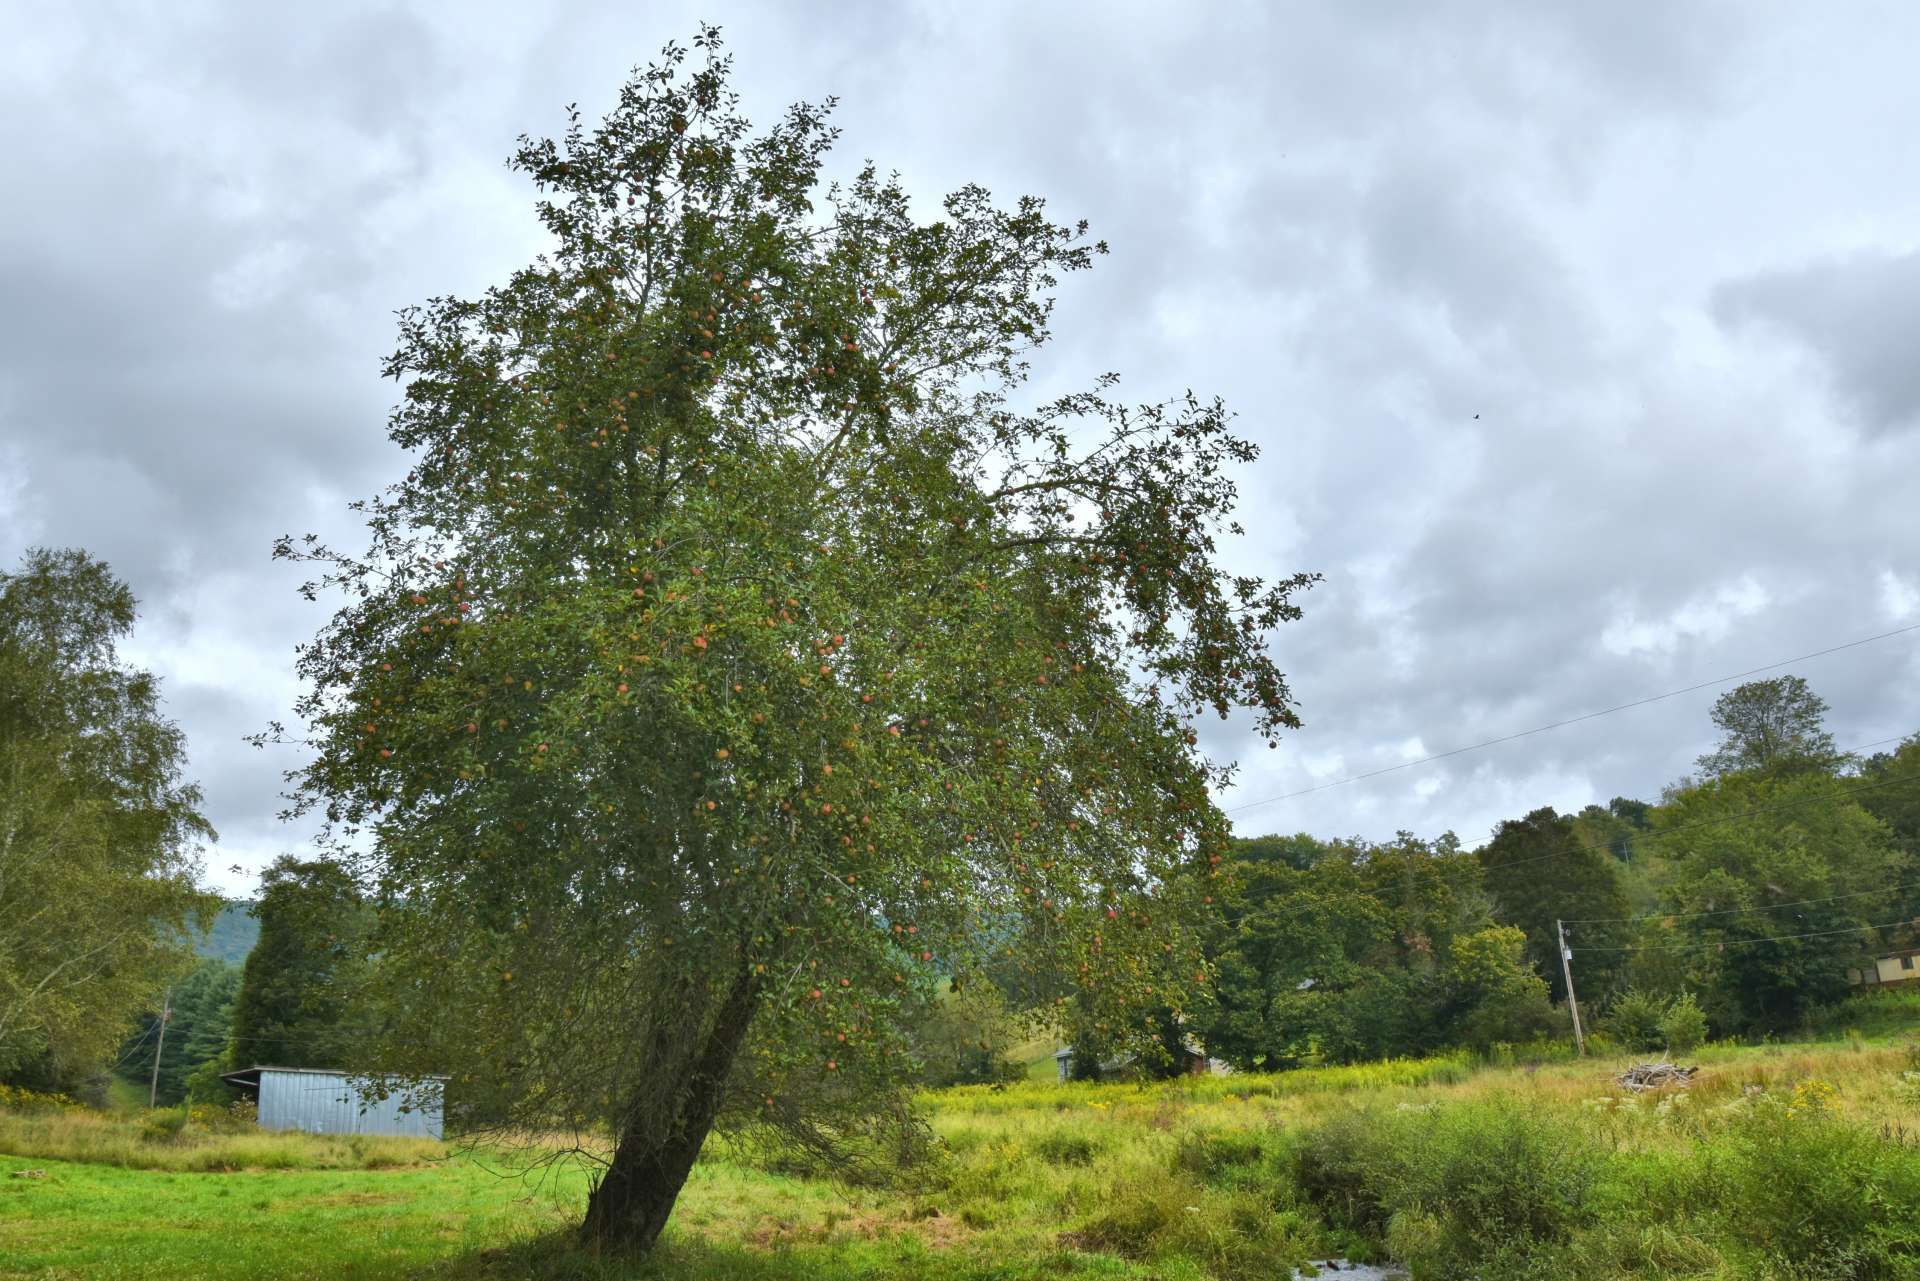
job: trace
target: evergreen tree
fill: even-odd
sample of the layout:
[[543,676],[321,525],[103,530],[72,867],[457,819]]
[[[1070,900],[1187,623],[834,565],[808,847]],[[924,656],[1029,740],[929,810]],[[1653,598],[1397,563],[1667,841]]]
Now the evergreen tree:
[[336,863],[281,857],[263,875],[260,895],[251,909],[261,925],[258,939],[248,956],[234,1003],[231,1058],[236,1067],[252,1064],[321,1068],[365,1066],[351,1061],[366,1030],[348,1019],[365,955],[368,914],[352,877]]
[[150,1084],[157,1042],[159,1061],[156,1100],[163,1105],[175,1104],[187,1095],[187,1077],[212,1060],[224,1066],[228,1047],[234,1000],[240,986],[241,970],[218,959],[207,959],[170,990],[170,1012],[164,1038],[157,1036],[161,1010],[153,1010],[142,1016],[138,1028],[121,1052],[120,1074],[144,1087]]

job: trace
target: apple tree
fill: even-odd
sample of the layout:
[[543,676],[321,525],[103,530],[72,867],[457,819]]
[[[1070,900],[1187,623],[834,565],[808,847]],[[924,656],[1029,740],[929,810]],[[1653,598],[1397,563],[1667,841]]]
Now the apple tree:
[[1230,834],[1208,794],[1227,768],[1197,750],[1194,718],[1244,709],[1267,738],[1298,722],[1266,643],[1312,576],[1268,583],[1223,569],[1215,540],[1232,531],[1233,468],[1255,457],[1217,401],[1124,404],[1111,380],[1043,404],[1019,400],[1030,354],[1047,339],[1055,284],[1105,250],[1030,198],[1003,207],[977,186],[956,191],[930,216],[871,165],[829,183],[827,108],[801,104],[757,134],[741,115],[715,31],[635,74],[597,128],[575,112],[559,140],[523,139],[511,163],[535,184],[550,251],[477,299],[441,298],[404,313],[387,372],[405,388],[389,430],[412,470],[364,506],[372,538],[361,553],[288,538],[279,552],[318,567],[308,593],[338,596],[339,610],[300,654],[311,763],[293,775],[293,810],[313,813],[370,893],[395,1064],[450,1072],[455,1103],[506,1124],[575,1128],[601,1160],[583,1231],[601,1246],[650,1246],[710,1131],[751,1126],[836,1161],[892,1152],[913,1068],[904,1033],[948,980],[1011,964],[1046,979],[1025,988],[1142,1040],[1208,976],[1190,925]]

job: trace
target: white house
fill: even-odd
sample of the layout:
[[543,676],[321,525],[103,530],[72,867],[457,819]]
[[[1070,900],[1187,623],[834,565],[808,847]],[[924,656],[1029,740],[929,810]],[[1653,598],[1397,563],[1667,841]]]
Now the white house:
[[1871,964],[1847,970],[1849,981],[1855,985],[1874,986],[1920,982],[1920,949],[1906,949],[1888,953],[1878,958]]

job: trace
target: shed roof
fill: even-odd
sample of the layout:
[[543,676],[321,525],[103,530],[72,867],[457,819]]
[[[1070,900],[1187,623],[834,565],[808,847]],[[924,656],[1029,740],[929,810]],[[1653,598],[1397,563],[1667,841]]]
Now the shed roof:
[[268,1072],[307,1075],[345,1079],[367,1079],[371,1078],[440,1081],[448,1080],[448,1076],[432,1074],[420,1077],[401,1077],[396,1074],[359,1072],[334,1069],[291,1068],[274,1065],[256,1065],[222,1074],[221,1079],[238,1088],[258,1090],[262,1073]]

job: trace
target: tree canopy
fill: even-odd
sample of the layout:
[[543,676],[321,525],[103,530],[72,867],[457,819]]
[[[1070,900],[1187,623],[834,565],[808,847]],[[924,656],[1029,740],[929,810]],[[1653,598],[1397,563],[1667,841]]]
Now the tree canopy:
[[15,573],[0,574],[0,1077],[30,1065],[53,1080],[104,1061],[168,980],[191,966],[194,921],[218,909],[218,900],[196,889],[199,844],[214,834],[199,812],[200,792],[184,778],[184,743],[179,729],[161,714],[157,681],[120,661],[116,647],[132,630],[136,613],[133,593],[103,563],[80,551],[35,549]]
[[1650,930],[1635,959],[1678,964],[1715,1025],[1738,1032],[1788,1027],[1847,992],[1847,969],[1878,948],[1881,927],[1893,925],[1901,906],[1903,857],[1888,827],[1858,804],[1853,784],[1825,773],[1803,772],[1784,776],[1736,775],[1680,791],[1654,813],[1653,845],[1670,867],[1667,901],[1677,918],[1672,929]]
[[367,953],[368,918],[358,887],[348,872],[336,863],[282,856],[263,874],[259,896],[250,911],[259,922],[259,935],[245,961],[233,1000],[231,1061],[235,1067],[257,1064],[318,1068],[371,1066],[352,1057],[368,1047],[363,1012],[355,1008]]
[[[1616,861],[1607,847],[1583,841],[1580,823],[1547,807],[1501,824],[1490,842],[1479,851],[1485,888],[1495,899],[1495,919],[1524,931],[1526,962],[1545,979],[1555,1003],[1566,1001],[1557,922],[1568,919],[1584,922],[1573,927],[1575,938],[1602,949],[1621,940],[1620,920],[1629,914],[1629,903],[1619,881]],[[1611,993],[1621,958],[1617,952],[1597,950],[1592,961],[1583,961],[1575,995],[1602,1002]]]
[[801,104],[760,134],[740,114],[714,31],[632,78],[604,123],[521,144],[512,165],[534,181],[552,252],[477,299],[439,299],[405,313],[388,372],[405,386],[390,432],[413,464],[403,480],[364,505],[373,540],[362,554],[286,539],[344,604],[300,657],[313,762],[297,774],[295,810],[322,815],[326,840],[369,884],[385,999],[407,1011],[388,1061],[451,1073],[501,1117],[616,1133],[585,1227],[606,1244],[651,1244],[712,1125],[755,1125],[844,1158],[900,1107],[912,1067],[903,1032],[949,978],[1010,959],[1049,975],[1115,1033],[1151,1038],[1156,1008],[1180,1008],[1207,973],[1191,924],[1226,848],[1228,826],[1208,796],[1227,768],[1198,752],[1193,718],[1240,709],[1268,737],[1297,723],[1286,682],[1265,648],[1310,576],[1269,584],[1224,568],[1216,540],[1233,532],[1234,468],[1255,457],[1218,401],[1120,402],[1113,379],[1039,405],[1016,400],[1031,353],[1047,339],[1055,285],[1105,250],[1030,197],[1006,206],[967,186],[924,219],[902,186],[870,165],[833,184],[822,173],[834,135],[823,108]]
[[1477,860],[1449,835],[1429,844],[1404,833],[1388,843],[1261,838],[1238,842],[1210,947],[1219,976],[1198,1028],[1210,1052],[1243,1069],[1268,1069],[1428,1052],[1448,1046],[1528,1039],[1552,1024],[1546,986],[1523,957],[1524,933],[1495,923]]
[[1741,684],[1717,698],[1710,716],[1723,735],[1717,750],[1699,758],[1698,765],[1711,778],[1748,770],[1832,769],[1842,758],[1823,722],[1828,706],[1800,676],[1789,675]]

